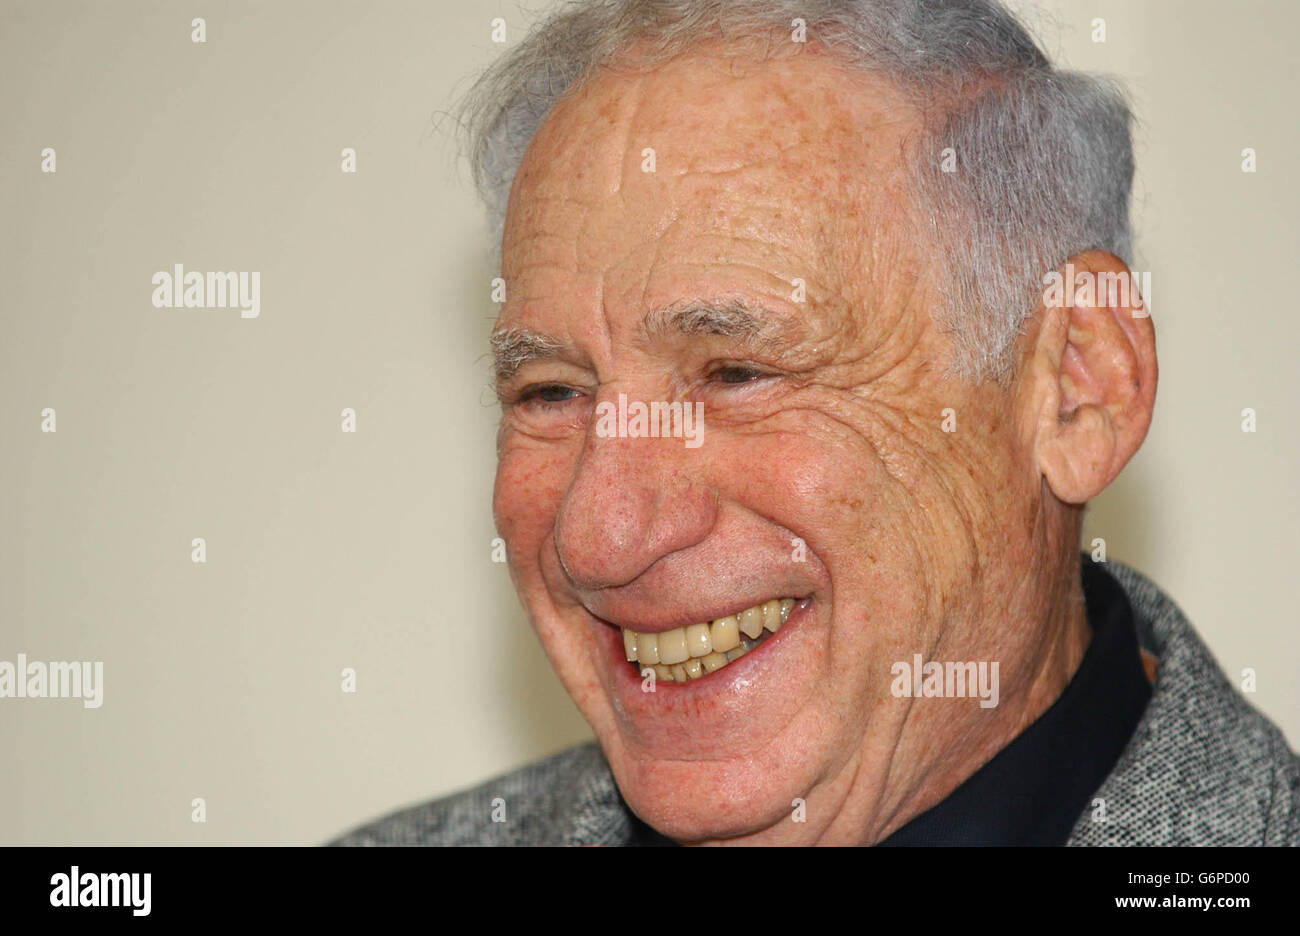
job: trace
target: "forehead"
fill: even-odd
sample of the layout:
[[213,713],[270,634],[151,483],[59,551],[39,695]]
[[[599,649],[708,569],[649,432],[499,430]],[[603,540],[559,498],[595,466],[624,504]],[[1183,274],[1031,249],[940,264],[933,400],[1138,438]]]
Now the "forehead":
[[685,279],[700,276],[732,280],[735,287],[787,284],[795,276],[809,281],[809,290],[835,277],[835,266],[864,271],[875,238],[899,211],[899,159],[916,117],[888,81],[847,68],[811,45],[763,59],[726,53],[707,44],[653,68],[605,67],[553,109],[535,135],[516,176],[503,239],[503,274],[523,289],[522,301],[561,289],[598,294],[606,306],[625,301],[653,307],[678,299]]

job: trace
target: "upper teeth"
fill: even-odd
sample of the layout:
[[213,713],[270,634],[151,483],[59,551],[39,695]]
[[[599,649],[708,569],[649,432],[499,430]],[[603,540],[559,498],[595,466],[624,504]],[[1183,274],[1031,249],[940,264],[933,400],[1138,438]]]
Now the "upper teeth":
[[787,619],[796,602],[791,598],[769,600],[734,615],[658,633],[643,633],[626,628],[622,629],[627,661],[654,666],[658,680],[685,681],[713,672],[747,652],[765,629],[775,634]]

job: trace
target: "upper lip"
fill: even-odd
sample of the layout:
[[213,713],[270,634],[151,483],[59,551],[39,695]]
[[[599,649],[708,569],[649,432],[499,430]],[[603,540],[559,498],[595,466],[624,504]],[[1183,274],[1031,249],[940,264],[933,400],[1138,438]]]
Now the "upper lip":
[[599,613],[591,607],[591,603],[583,602],[590,614],[604,623],[642,633],[660,633],[694,624],[709,622],[738,613],[772,599],[793,598],[800,600],[796,592],[776,592],[750,599],[724,600],[707,605],[697,606],[688,612],[675,612],[670,609],[659,608],[653,612],[653,616],[628,614],[610,614],[611,609],[601,608],[606,613]]

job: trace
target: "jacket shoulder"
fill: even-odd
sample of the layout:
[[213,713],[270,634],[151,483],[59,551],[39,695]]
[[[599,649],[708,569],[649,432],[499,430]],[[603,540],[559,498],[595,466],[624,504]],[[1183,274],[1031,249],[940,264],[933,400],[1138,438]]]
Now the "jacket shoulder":
[[501,775],[469,789],[400,810],[363,825],[327,843],[332,846],[405,846],[613,844],[624,834],[626,823],[612,776],[597,744],[588,743]]
[[1118,764],[1093,798],[1093,809],[1085,813],[1076,825],[1070,844],[1164,845],[1300,845],[1300,760],[1290,749],[1281,731],[1237,692],[1179,608],[1149,580],[1116,562],[1109,569],[1123,586],[1132,604],[1140,644],[1160,660],[1151,701]]

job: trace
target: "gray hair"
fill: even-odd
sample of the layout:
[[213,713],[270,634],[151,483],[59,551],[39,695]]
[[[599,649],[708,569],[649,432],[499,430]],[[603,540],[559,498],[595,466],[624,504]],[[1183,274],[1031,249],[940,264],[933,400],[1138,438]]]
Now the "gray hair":
[[1008,379],[1014,366],[1012,350],[1025,321],[1042,297],[1044,276],[1074,254],[1096,247],[1130,262],[1129,198],[1133,171],[1130,111],[1120,88],[1104,78],[1054,69],[1027,30],[995,0],[568,0],[478,78],[460,109],[475,182],[486,204],[498,250],[511,186],[529,141],[553,106],[605,64],[638,42],[639,64],[663,62],[705,39],[753,38],[788,43],[796,19],[804,21],[807,36],[848,64],[888,77],[926,115],[906,168],[918,231],[934,249],[936,281],[944,300],[934,317],[954,340],[956,373],[971,379]]

